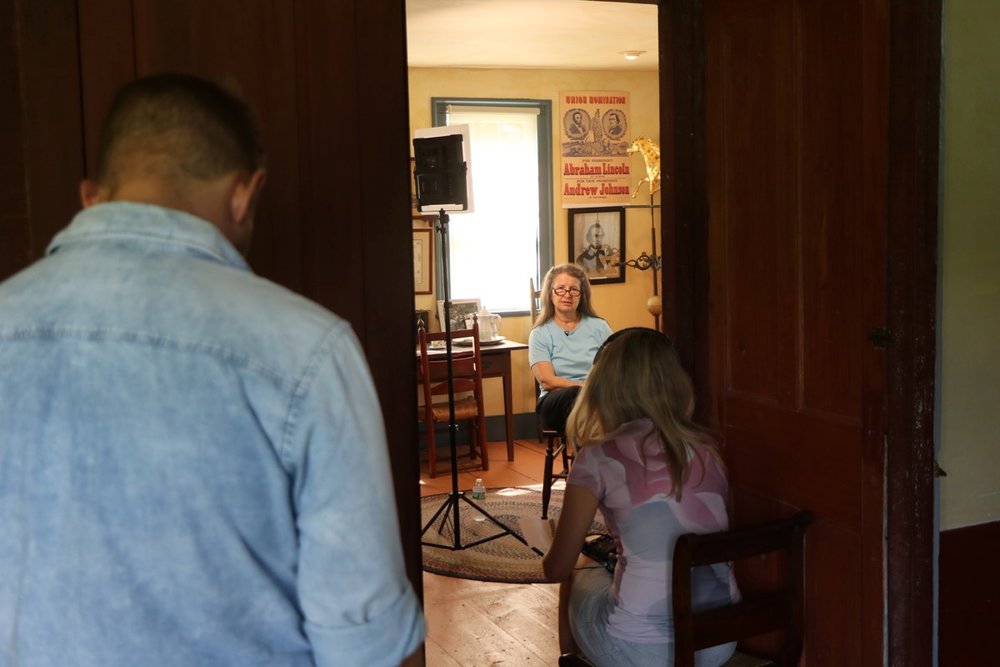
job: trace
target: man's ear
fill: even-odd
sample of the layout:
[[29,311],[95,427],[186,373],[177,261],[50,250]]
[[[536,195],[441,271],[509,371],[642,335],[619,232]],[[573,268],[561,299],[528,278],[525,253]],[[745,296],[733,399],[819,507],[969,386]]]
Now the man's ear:
[[81,202],[84,208],[88,208],[97,204],[105,202],[105,194],[101,186],[95,181],[91,179],[85,179],[81,181],[79,189]]
[[238,226],[244,224],[248,219],[252,219],[252,214],[256,205],[257,199],[266,179],[266,173],[264,169],[258,169],[247,179],[240,179],[233,188],[230,200],[230,213],[232,221]]

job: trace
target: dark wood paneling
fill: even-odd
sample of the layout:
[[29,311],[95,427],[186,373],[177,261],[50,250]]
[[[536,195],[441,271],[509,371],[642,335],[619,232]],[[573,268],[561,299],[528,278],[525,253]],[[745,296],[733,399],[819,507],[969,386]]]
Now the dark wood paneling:
[[[720,87],[709,90],[709,127],[725,127],[725,136],[713,135],[726,146],[714,145],[709,158],[717,158],[710,167],[709,198],[714,222],[710,231],[718,262],[713,268],[725,273],[712,277],[720,308],[717,322],[726,322],[725,375],[721,388],[750,398],[769,399],[790,407],[797,401],[797,315],[795,292],[788,287],[798,284],[800,267],[796,259],[796,166],[791,139],[796,122],[796,78],[793,69],[791,11],[787,3],[757,3],[730,14],[710,53],[718,57],[708,76]],[[748,224],[726,224],[726,220],[760,221]]]
[[[27,264],[77,209],[77,186],[87,164],[93,171],[99,128],[114,90],[135,77],[161,71],[181,71],[232,82],[259,112],[268,156],[268,180],[261,199],[250,262],[256,272],[313,299],[349,320],[364,346],[385,414],[409,576],[419,592],[421,585],[415,432],[411,259],[406,61],[403,4],[387,0],[328,3],[173,0],[80,0],[79,5],[71,0],[36,0],[13,4],[19,30],[0,37],[0,54],[10,54],[16,76],[0,71],[0,86],[20,81],[19,108],[3,103],[0,120],[10,119],[10,133],[0,135],[0,141],[21,140],[25,159],[12,161],[0,180],[6,210],[0,211],[0,232],[9,227],[11,244],[0,251],[0,269],[6,274]],[[377,56],[373,57],[369,45],[384,42]],[[23,43],[12,43],[15,34],[24,36]]]
[[939,664],[969,667],[985,667],[996,663],[995,650],[990,640],[1000,625],[1000,570],[995,566],[1000,560],[1000,522],[994,522],[944,531],[940,535],[939,584]]
[[883,608],[880,596],[870,596],[865,587],[881,591],[881,541],[866,539],[882,527],[882,485],[866,486],[866,470],[880,459],[866,457],[863,350],[867,346],[862,291],[870,288],[866,271],[884,272],[884,257],[869,258],[873,266],[865,267],[865,240],[879,229],[862,220],[863,196],[884,197],[886,193],[864,189],[865,159],[884,165],[885,143],[863,146],[865,114],[885,117],[887,110],[866,100],[863,61],[867,51],[882,44],[876,25],[868,26],[862,0],[715,0],[705,3],[707,183],[709,210],[709,334],[716,414],[723,432],[735,500],[758,494],[781,505],[808,509],[816,519],[808,534],[807,607],[811,623],[806,640],[805,665],[879,664],[882,656],[880,632]]
[[[419,453],[416,441],[415,365],[412,357],[416,344],[416,330],[413,323],[412,227],[410,198],[409,123],[406,36],[402,2],[359,2],[357,23],[359,71],[357,104],[349,104],[358,119],[357,140],[359,144],[361,222],[364,238],[364,300],[362,306],[366,324],[366,348],[382,402],[394,462],[396,495],[411,581],[421,591],[419,487]],[[373,56],[371,44],[379,44],[379,56]]]
[[0,5],[0,26],[10,26],[0,34],[0,156],[4,156],[0,163],[0,214],[9,219],[23,219],[29,210],[25,188],[23,133],[23,110],[19,78],[19,56],[16,42],[14,3],[3,1]]
[[304,283],[309,294],[352,322],[360,338],[364,341],[367,327],[364,317],[364,239],[359,161],[361,151],[358,115],[365,105],[359,104],[358,37],[354,31],[344,31],[343,27],[356,25],[356,3],[326,3],[298,2],[295,6],[295,47],[299,120],[297,143],[301,148],[298,169],[302,176],[299,190],[302,213],[309,222],[302,229],[302,266]]
[[[135,72],[138,76],[164,71],[188,72],[234,84],[259,113],[268,161],[268,180],[262,194],[249,261],[258,273],[328,306],[334,305],[304,280],[307,262],[304,256],[312,247],[304,230],[329,222],[307,208],[308,198],[303,198],[300,122],[308,128],[307,115],[298,105],[295,52],[295,17],[288,4],[279,0],[250,3],[233,1],[167,0],[136,0],[133,4],[133,32]],[[305,180],[322,181],[330,175],[328,170],[306,173]],[[338,114],[331,109],[329,122],[338,123]],[[343,242],[349,247],[352,240],[349,233]],[[87,82],[99,73],[87,72]]]
[[35,2],[4,2],[3,34],[0,38],[0,55],[4,60],[6,82],[0,81],[13,95],[0,103],[3,124],[11,123],[4,141],[11,146],[11,154],[3,153],[4,175],[0,187],[4,193],[0,218],[0,280],[41,256],[52,236],[68,223],[79,207],[78,186],[85,172],[82,135],[75,4],[66,0],[42,0]]
[[0,26],[10,26],[0,33],[0,157],[0,244],[0,280],[12,274],[27,263],[30,255],[30,240],[24,152],[23,111],[19,72],[20,59],[15,38],[15,7],[13,2],[0,2]]
[[893,336],[888,349],[887,447],[888,508],[887,522],[889,619],[889,655],[894,664],[930,665],[932,660],[933,604],[935,345],[938,210],[938,165],[941,41],[941,0],[893,0],[890,5],[888,159],[888,327]]
[[[862,61],[868,47],[864,40],[879,37],[864,25],[864,3],[852,3],[848,11],[841,0],[803,3],[799,19],[800,85],[801,113],[799,196],[802,253],[801,282],[802,405],[808,409],[857,419],[863,389],[861,349],[869,344],[864,327],[861,295],[868,287],[862,251],[870,236],[879,234],[880,225],[862,219],[865,159],[862,129],[866,113],[885,118],[885,108],[869,108],[865,101],[865,79]],[[871,156],[884,165],[884,139],[873,146]],[[884,263],[873,257],[876,269]],[[884,199],[884,191],[872,195]]]
[[136,77],[134,51],[133,0],[79,0],[80,70],[88,75],[81,92],[83,112],[83,126],[87,176],[93,176],[96,172],[96,165],[101,126],[110,106],[114,93],[125,83]]
[[[816,416],[788,410],[761,409],[740,401],[731,401],[728,412],[730,425],[726,430],[726,457],[732,469],[731,478],[734,486],[744,487],[795,507],[806,508],[817,515],[857,532],[863,519],[863,494],[859,447],[859,430],[856,424],[823,421],[817,426]],[[812,434],[803,438],[803,432]]]
[[[860,134],[861,204],[857,209],[870,230],[860,250],[863,278],[861,328],[866,335],[874,326],[887,324],[893,336],[888,350],[862,345],[860,353],[862,507],[867,515],[883,508],[883,483],[888,497],[887,526],[871,521],[860,527],[862,608],[876,610],[883,604],[882,551],[869,546],[884,543],[883,529],[888,531],[886,618],[874,618],[842,636],[859,638],[863,663],[882,664],[883,619],[888,627],[887,664],[926,665],[931,661],[932,578],[933,454],[932,431],[937,175],[941,0],[861,2],[860,20],[837,21],[831,3],[802,2],[815,42],[801,38],[806,60],[821,64],[836,57],[837,35],[824,36],[827,20],[847,31],[844,40],[863,40],[860,54],[844,54],[861,81],[860,125],[839,130]],[[715,110],[705,96],[705,11],[714,0],[666,0],[661,4],[660,32],[672,44],[670,75],[661,70],[662,114],[672,114],[674,177],[664,184],[664,221],[674,229],[664,232],[665,320],[678,343],[686,366],[692,370],[700,400],[698,416],[717,426],[724,422],[723,382],[716,382],[708,360],[719,355],[710,345],[722,333],[709,325],[709,317],[724,305],[706,291],[708,281],[726,280],[716,272],[702,268],[719,260],[706,250],[704,231],[720,212],[706,210],[705,166],[713,166],[699,140],[705,135],[703,119]],[[827,387],[815,386],[803,393],[803,400],[828,412],[840,412],[848,403]],[[736,517],[745,515],[752,490],[735,488]],[[822,297],[822,266],[811,267],[811,289]],[[811,329],[823,336],[822,328],[836,319],[826,319],[811,313]],[[822,652],[810,648],[807,634],[806,661],[827,664]],[[825,134],[818,146],[827,152],[836,142]],[[846,173],[831,165],[842,188]],[[822,167],[815,172],[814,185],[822,188]],[[822,77],[802,84],[822,89]],[[844,90],[845,81],[836,77],[831,88]],[[857,370],[834,368],[834,378]],[[829,613],[841,620],[846,616],[832,605]],[[761,5],[755,0],[744,0],[742,9]],[[781,511],[779,503],[756,518]],[[850,353],[845,363],[856,366],[857,354]],[[811,376],[829,364],[821,360]],[[828,234],[829,244],[843,242]]]

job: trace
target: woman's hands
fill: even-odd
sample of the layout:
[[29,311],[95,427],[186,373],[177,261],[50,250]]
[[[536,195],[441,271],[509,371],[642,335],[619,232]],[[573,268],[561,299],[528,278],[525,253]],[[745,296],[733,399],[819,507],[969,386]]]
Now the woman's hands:
[[582,386],[582,382],[570,380],[557,375],[551,362],[545,361],[539,361],[532,366],[532,370],[539,385],[546,391],[552,391],[556,389],[577,386]]

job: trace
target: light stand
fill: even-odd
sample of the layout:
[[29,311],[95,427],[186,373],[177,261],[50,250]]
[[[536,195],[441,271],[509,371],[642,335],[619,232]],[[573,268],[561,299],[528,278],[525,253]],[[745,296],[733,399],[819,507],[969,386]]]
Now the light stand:
[[[441,521],[438,531],[442,532],[450,517],[453,521],[453,539],[451,544],[422,541],[422,545],[453,550],[463,550],[508,535],[529,546],[526,540],[469,498],[459,489],[456,422],[451,330],[450,255],[448,231],[449,215],[442,206],[435,227],[440,235],[442,251],[442,277],[446,364],[449,411],[448,423],[451,471],[451,490],[446,499],[424,526],[421,532],[422,538],[440,515]],[[455,155],[455,136],[460,141],[462,135],[448,135],[434,139],[414,139],[414,146],[418,155],[416,179],[419,206],[448,203],[459,203],[466,208],[465,175],[466,164],[460,161],[460,153]],[[461,536],[460,508],[462,500],[500,529],[498,533],[463,544]],[[424,164],[428,166],[429,174],[421,173]],[[484,448],[488,445],[484,441],[480,446]],[[429,422],[427,428],[435,428]]]
[[[449,218],[445,210],[441,208],[435,228],[441,234],[442,250],[442,276],[444,303],[443,302],[449,405],[449,434],[452,489],[447,498],[425,525],[420,533],[422,537],[439,517],[443,517],[438,531],[442,531],[450,516],[453,520],[453,543],[449,545],[423,541],[421,545],[454,550],[461,550],[493,540],[509,534],[527,546],[527,541],[470,499],[459,489],[456,433],[457,429],[455,410],[450,308],[451,304],[450,295],[448,224]],[[460,500],[469,504],[483,516],[502,530],[498,533],[463,544],[461,537]],[[428,428],[433,428],[433,424],[428,424]],[[481,446],[486,447],[485,441]]]

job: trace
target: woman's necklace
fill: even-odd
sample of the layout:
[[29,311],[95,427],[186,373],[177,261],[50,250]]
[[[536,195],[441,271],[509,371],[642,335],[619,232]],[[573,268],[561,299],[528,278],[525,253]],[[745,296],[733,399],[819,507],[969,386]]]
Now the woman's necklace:
[[568,336],[576,329],[579,324],[581,320],[580,319],[566,320],[562,320],[557,316],[554,317],[556,322],[563,330],[565,335]]

